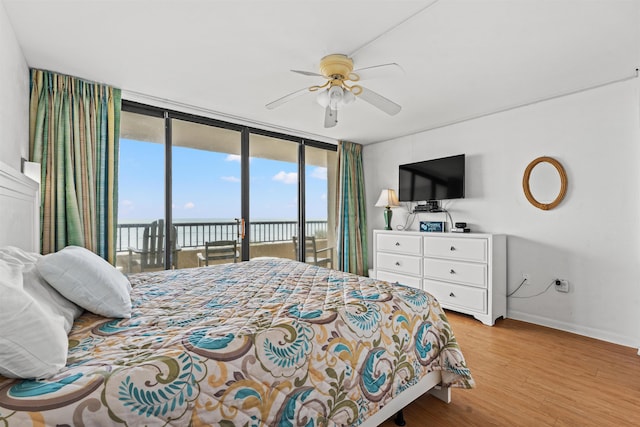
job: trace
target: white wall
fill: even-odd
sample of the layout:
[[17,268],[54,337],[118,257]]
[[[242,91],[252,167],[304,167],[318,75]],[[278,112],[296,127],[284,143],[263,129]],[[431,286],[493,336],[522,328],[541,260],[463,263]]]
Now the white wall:
[[[511,292],[521,282],[523,272],[530,275],[529,283],[517,295],[531,295],[543,290],[555,278],[569,279],[571,291],[565,295],[552,289],[540,296],[528,299],[508,299],[508,316],[634,347],[640,346],[640,179],[639,81],[629,81],[394,140],[365,146],[364,159],[369,231],[384,227],[382,209],[373,207],[381,188],[398,188],[398,164],[466,153],[466,198],[445,203],[455,221],[467,221],[474,231],[508,234],[508,285]],[[554,157],[562,163],[568,175],[568,190],[564,201],[554,210],[542,211],[529,204],[522,191],[522,175],[529,162],[542,155]],[[404,222],[407,213],[397,208],[394,213],[394,227]],[[420,214],[418,219],[444,219],[444,214]]]
[[0,160],[20,171],[21,158],[28,158],[29,114],[29,70],[25,58],[17,41],[11,24],[8,19],[4,6],[0,1]]

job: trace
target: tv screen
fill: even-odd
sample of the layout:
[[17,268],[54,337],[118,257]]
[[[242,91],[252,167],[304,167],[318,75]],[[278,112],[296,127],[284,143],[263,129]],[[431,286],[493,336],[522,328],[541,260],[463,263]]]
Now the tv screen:
[[465,154],[413,163],[399,166],[399,201],[428,201],[463,198],[464,196]]

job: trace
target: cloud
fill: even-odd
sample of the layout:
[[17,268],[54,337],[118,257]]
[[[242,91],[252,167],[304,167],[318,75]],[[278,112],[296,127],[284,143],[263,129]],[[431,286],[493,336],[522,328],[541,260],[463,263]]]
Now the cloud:
[[317,179],[323,180],[327,180],[327,168],[323,167],[317,167],[311,172],[310,176]]
[[135,211],[135,205],[133,201],[129,200],[120,200],[119,203],[118,210],[119,208],[119,213],[124,215],[125,214],[131,213]]
[[[225,161],[232,162],[236,162],[240,163],[241,161],[241,157],[240,155],[230,154],[225,158]],[[253,158],[254,157],[249,157],[249,162],[252,162]]]
[[237,183],[241,182],[240,178],[233,176],[222,176],[221,179],[228,182],[232,182]]
[[195,206],[196,205],[192,202],[189,202],[184,205],[184,209],[193,209]]
[[325,193],[321,195],[321,199],[323,200],[327,200],[327,194]]
[[289,172],[289,173],[282,171],[281,171],[271,178],[275,181],[280,181],[286,184],[297,184],[298,180],[298,176],[297,172]]

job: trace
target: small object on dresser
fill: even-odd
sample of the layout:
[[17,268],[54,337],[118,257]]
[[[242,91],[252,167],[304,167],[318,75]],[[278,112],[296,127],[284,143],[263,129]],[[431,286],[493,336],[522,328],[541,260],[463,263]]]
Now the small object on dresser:
[[461,228],[455,227],[451,229],[451,232],[458,233],[469,233],[470,231],[470,229],[468,228]]
[[445,230],[445,223],[441,221],[420,221],[420,231],[425,232],[444,232]]
[[425,204],[423,205],[416,205],[414,208],[414,213],[419,212],[430,212],[431,208],[429,205]]
[[456,228],[465,228],[467,227],[467,223],[465,222],[456,222],[454,226]]

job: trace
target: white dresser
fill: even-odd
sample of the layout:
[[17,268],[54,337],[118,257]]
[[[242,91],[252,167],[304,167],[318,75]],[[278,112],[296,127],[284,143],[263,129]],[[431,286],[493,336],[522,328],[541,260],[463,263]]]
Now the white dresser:
[[395,282],[425,290],[435,296],[444,308],[472,315],[485,324],[492,326],[497,318],[506,316],[506,237],[502,235],[471,233],[434,233],[375,230],[373,242],[375,277],[380,280]]

